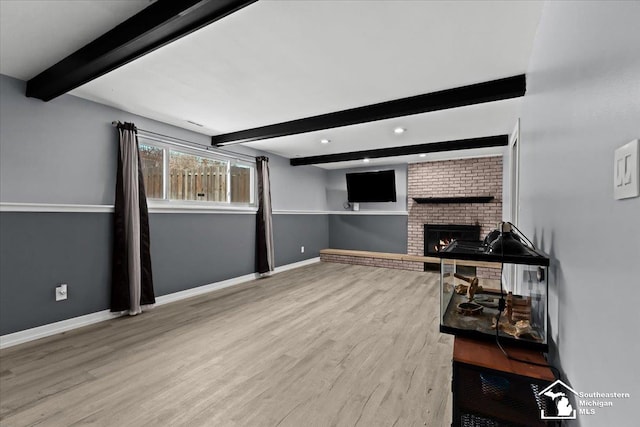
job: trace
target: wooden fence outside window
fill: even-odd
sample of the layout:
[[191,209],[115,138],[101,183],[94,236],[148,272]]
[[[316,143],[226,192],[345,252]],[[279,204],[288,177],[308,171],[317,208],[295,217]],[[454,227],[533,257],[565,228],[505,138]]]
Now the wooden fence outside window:
[[[168,175],[167,186],[168,200],[227,202],[227,173],[225,164],[212,165],[195,169],[171,170]],[[142,159],[142,167],[147,197],[161,199],[163,198],[163,166],[153,159]],[[250,168],[232,166],[230,187],[231,203],[250,203]]]

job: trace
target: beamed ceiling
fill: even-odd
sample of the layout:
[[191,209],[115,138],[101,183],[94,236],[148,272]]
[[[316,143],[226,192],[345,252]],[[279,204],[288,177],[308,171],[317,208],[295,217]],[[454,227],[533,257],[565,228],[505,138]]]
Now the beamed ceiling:
[[[211,136],[213,145],[239,144],[290,158],[294,165],[312,164],[329,169],[362,165],[361,157],[370,157],[372,165],[502,153],[505,137],[514,127],[525,86],[525,74],[543,2],[465,1],[244,1],[230,0],[208,1],[36,1],[20,2],[1,0],[0,5],[0,73],[28,81],[27,95],[45,100],[67,93]],[[397,126],[407,130],[401,134],[393,133]]]

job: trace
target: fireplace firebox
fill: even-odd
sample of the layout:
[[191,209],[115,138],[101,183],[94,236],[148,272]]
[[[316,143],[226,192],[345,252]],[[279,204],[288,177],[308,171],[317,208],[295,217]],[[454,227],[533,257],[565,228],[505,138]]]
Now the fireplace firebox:
[[[468,241],[480,241],[480,225],[444,224],[424,224],[424,256],[431,256],[438,252],[444,247],[455,240]],[[424,263],[424,270],[428,271],[439,270],[440,264],[434,264]],[[475,275],[475,268],[471,267],[466,268],[473,268],[473,272],[469,271],[468,273]]]

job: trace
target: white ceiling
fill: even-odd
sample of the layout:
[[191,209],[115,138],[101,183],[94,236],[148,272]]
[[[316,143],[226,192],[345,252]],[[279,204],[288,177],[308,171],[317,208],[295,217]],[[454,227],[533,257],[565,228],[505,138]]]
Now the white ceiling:
[[[262,0],[70,92],[74,95],[209,135],[245,129],[525,73],[543,3],[538,1],[298,1]],[[146,1],[65,1],[14,2],[2,1],[2,57],[0,72],[23,79],[30,78],[150,3]],[[509,133],[515,124],[520,103],[517,99],[459,108],[249,143],[245,145],[290,158]],[[400,138],[391,131],[396,125],[408,129]],[[346,163],[321,165],[328,168],[345,167]],[[319,144],[321,137],[333,140],[329,145]],[[188,120],[200,123],[203,127],[191,125]]]
[[96,1],[62,0],[0,0],[0,73],[23,80],[29,80],[64,58],[151,4],[150,0],[102,0]]
[[[379,121],[276,138],[248,143],[244,145],[274,153],[286,157],[302,157],[422,144],[444,141],[490,136],[500,134],[510,134],[515,126],[520,99],[512,99],[483,104],[479,104],[452,109],[432,112]],[[346,167],[345,162],[319,165],[331,169]],[[395,158],[384,161],[388,163],[406,163],[406,158]],[[398,126],[407,130],[399,135],[393,132]],[[320,139],[330,139],[330,144],[321,144]]]

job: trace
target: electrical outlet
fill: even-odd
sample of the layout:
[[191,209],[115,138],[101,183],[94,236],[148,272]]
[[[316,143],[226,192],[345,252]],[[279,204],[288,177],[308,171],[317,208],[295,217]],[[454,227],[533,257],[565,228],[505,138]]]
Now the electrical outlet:
[[60,284],[60,285],[56,287],[55,292],[56,301],[59,301],[66,300],[68,296],[67,288],[67,284]]
[[304,253],[305,249],[304,246],[301,246],[301,253]]

